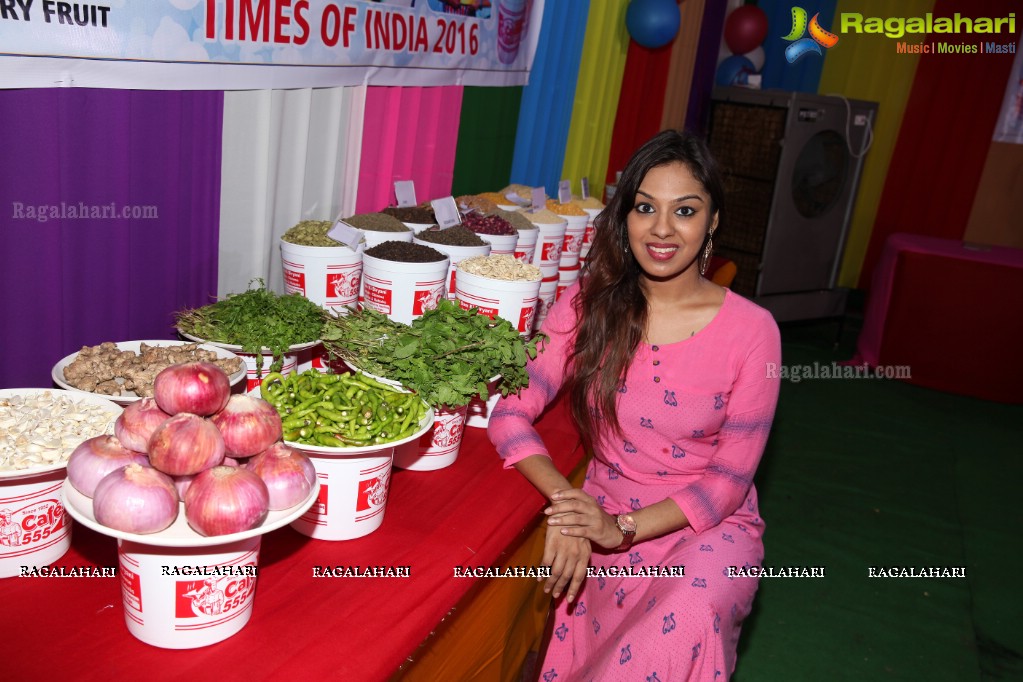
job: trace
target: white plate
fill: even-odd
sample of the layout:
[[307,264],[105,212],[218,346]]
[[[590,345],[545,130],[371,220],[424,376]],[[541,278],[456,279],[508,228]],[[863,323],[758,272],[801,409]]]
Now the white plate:
[[[237,353],[242,353],[242,345],[223,343],[200,338],[184,332],[179,329],[179,334],[192,341],[198,342]],[[295,352],[308,349],[320,343],[321,339],[301,344],[296,344],[289,347],[288,352]],[[268,355],[272,354],[272,350],[264,346],[261,350],[263,355]]]
[[[24,388],[26,389],[0,389],[0,401],[17,396],[33,396],[45,393],[49,393],[60,397],[65,397],[75,402],[101,406],[111,414],[111,424],[107,432],[113,434],[112,423],[121,412],[123,408],[107,397],[78,391],[74,392],[57,389]],[[31,469],[8,470],[0,471],[0,480],[11,480],[32,477],[66,468],[66,460],[60,462]]]
[[300,503],[290,508],[279,511],[270,511],[266,520],[259,527],[243,532],[208,537],[200,535],[188,525],[185,515],[183,502],[179,502],[179,514],[174,523],[168,528],[157,533],[147,534],[138,534],[119,531],[98,523],[94,517],[92,499],[81,494],[65,479],[61,487],[61,496],[64,507],[74,520],[91,529],[108,536],[151,546],[170,547],[207,547],[230,543],[264,534],[289,524],[304,514],[316,499],[319,491],[319,480],[315,482],[310,494]]
[[[58,362],[51,370],[51,378],[55,383],[68,391],[84,395],[99,396],[106,398],[124,406],[141,399],[132,392],[127,395],[113,396],[82,390],[67,383],[64,377],[64,369],[77,359],[78,352],[69,355]],[[183,345],[187,342],[172,340],[141,340],[115,343],[120,351],[132,351],[138,354],[142,343],[152,346],[162,347]],[[232,352],[216,345],[203,343],[199,347],[205,350],[214,352],[218,358],[228,359],[238,357]],[[244,362],[240,370],[230,375],[230,382],[232,386],[243,380],[247,374]]]

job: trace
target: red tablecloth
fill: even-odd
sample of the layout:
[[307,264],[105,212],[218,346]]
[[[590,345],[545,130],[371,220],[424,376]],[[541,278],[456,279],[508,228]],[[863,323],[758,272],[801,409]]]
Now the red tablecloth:
[[1023,250],[1003,247],[967,245],[960,241],[899,233],[890,236],[874,271],[856,356],[847,364],[909,368],[909,383],[1005,402],[1023,401],[1023,362],[1018,355],[1023,342]]
[[[457,463],[434,473],[394,470],[383,525],[374,533],[354,541],[330,542],[313,540],[285,527],[263,537],[254,609],[251,620],[238,634],[220,643],[192,650],[164,650],[139,642],[125,628],[119,579],[113,578],[12,578],[0,580],[1,678],[5,680],[88,679],[202,680],[327,679],[371,681],[387,679],[473,585],[474,579],[454,577],[454,566],[496,566],[501,556],[536,519],[544,499],[516,472],[503,470],[484,430],[468,428]],[[561,471],[567,474],[584,454],[564,409],[559,403],[537,424]],[[55,566],[117,566],[116,540],[76,526],[71,550]],[[314,565],[411,566],[410,578],[313,578]]]

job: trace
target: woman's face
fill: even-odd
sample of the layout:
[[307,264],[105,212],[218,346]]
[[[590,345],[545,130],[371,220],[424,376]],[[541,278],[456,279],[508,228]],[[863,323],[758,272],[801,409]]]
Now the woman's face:
[[635,204],[627,217],[627,229],[630,248],[639,265],[649,278],[661,280],[671,279],[685,273],[698,277],[698,260],[707,232],[717,226],[717,213],[712,213],[710,195],[684,164],[677,162],[650,169],[641,182],[635,198]]

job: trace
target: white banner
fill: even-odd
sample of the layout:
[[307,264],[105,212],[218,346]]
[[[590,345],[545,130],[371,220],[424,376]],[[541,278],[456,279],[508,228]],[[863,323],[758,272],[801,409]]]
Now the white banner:
[[95,87],[149,89],[269,89],[361,85],[464,85],[501,86],[526,84],[537,43],[544,0],[134,0],[99,0],[95,2],[69,2],[54,0],[0,0],[0,87]]

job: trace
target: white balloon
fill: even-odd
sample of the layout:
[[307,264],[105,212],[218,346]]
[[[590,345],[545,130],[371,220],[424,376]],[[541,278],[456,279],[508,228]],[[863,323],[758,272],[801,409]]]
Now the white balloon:
[[763,47],[761,46],[743,55],[753,63],[756,72],[759,73],[763,68],[766,56]]

